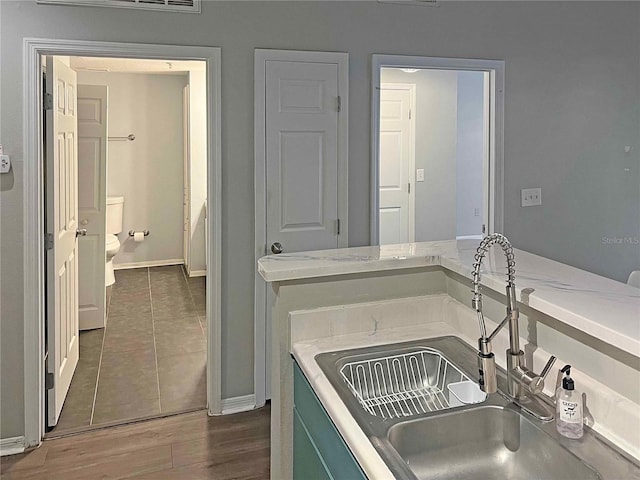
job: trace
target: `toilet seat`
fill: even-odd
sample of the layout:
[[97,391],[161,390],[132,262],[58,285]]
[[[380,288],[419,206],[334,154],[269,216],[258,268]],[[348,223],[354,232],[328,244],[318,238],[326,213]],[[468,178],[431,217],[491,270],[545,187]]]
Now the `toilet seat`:
[[115,250],[117,252],[120,246],[120,242],[119,240],[115,235],[111,234],[106,234],[106,250],[107,252]]

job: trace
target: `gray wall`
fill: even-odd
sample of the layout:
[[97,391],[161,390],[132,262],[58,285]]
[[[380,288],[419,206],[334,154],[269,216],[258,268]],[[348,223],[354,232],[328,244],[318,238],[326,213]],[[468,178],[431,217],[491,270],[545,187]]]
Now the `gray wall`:
[[[253,283],[255,266],[253,256],[253,53],[254,47],[348,52],[350,56],[349,232],[351,246],[369,243],[370,56],[374,53],[501,59],[506,61],[505,154],[505,231],[518,247],[622,280],[633,266],[640,269],[637,245],[605,246],[602,241],[603,235],[640,236],[639,116],[640,80],[640,5],[634,2],[522,2],[443,2],[438,9],[364,2],[203,2],[201,15],[175,14],[118,9],[37,5],[32,1],[0,1],[1,141],[13,161],[12,174],[0,176],[1,204],[1,422],[2,438],[23,434],[23,301],[22,246],[23,216],[23,162],[22,147],[22,38],[32,37],[218,46],[222,48],[223,251],[222,278],[223,395],[228,398],[253,392]],[[520,188],[542,186],[544,206],[525,209],[519,208]],[[630,154],[624,154],[623,145],[633,146]]]
[[[136,137],[134,141],[112,141],[108,142],[107,195],[124,195],[123,231],[118,236],[122,246],[114,261],[114,265],[174,260],[183,259],[183,228],[184,224],[183,199],[183,88],[188,82],[187,74],[179,75],[78,71],[78,84],[107,85],[109,89],[108,136],[125,136],[132,132]],[[127,232],[147,229],[152,233],[141,243],[134,242]]]
[[[484,134],[484,72],[466,72],[460,71],[458,75],[457,104],[456,189],[456,236],[478,235],[482,233],[483,213],[483,190],[482,186]],[[475,215],[475,210],[479,208],[479,215]]]

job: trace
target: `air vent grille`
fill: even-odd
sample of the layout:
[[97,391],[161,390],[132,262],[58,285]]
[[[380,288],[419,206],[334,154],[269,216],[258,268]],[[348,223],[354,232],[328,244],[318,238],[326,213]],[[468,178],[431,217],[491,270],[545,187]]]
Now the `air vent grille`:
[[201,13],[201,0],[35,0],[39,4],[54,4],[61,5],[84,6],[114,7],[119,8],[131,8],[136,9],[191,13]]

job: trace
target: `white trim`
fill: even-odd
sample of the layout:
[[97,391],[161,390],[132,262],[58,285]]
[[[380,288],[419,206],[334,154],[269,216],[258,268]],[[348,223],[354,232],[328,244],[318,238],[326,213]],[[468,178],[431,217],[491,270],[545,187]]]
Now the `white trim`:
[[147,10],[152,10],[176,13],[192,13],[201,14],[201,0],[194,0],[193,6],[168,5],[168,2],[163,4],[143,3],[138,0],[129,3],[111,0],[36,0],[36,4],[47,4],[73,6],[85,6],[119,8]]
[[207,270],[194,270],[189,272],[188,277],[192,277],[190,278],[197,277],[202,277],[206,276],[207,272]]
[[25,438],[23,435],[18,437],[13,437],[2,439],[0,439],[0,457],[5,456],[19,454],[25,452]]
[[480,240],[484,237],[481,235],[467,235],[465,236],[458,236],[457,235],[456,240]]
[[210,414],[221,413],[221,248],[221,119],[221,54],[219,48],[209,47],[102,42],[50,39],[24,38],[23,43],[23,130],[24,176],[23,214],[24,222],[24,292],[28,292],[24,297],[24,392],[25,448],[40,445],[44,432],[44,293],[44,245],[42,121],[41,91],[42,87],[40,58],[44,55],[65,55],[188,60],[201,60],[207,63],[207,130],[208,164],[212,166],[208,175],[208,197],[213,205],[213,222],[208,222],[209,257],[212,261],[207,278],[207,317],[208,327],[207,394]]
[[234,397],[222,400],[222,413],[223,415],[239,413],[248,411],[252,410],[256,408],[256,398],[254,394],[249,395]]
[[416,111],[416,83],[405,83],[391,82],[389,83],[381,83],[381,88],[392,90],[404,90],[409,92],[410,97],[409,106],[410,110],[409,129],[409,159],[408,164],[410,189],[408,202],[409,202],[407,211],[408,219],[408,227],[409,233],[407,242],[415,242],[415,193],[416,189],[415,170],[415,151],[416,139],[415,135]]
[[488,200],[489,222],[486,233],[503,232],[503,216],[504,168],[503,164],[504,120],[504,90],[505,62],[501,60],[466,59],[373,54],[372,58],[371,141],[371,176],[370,183],[371,199],[370,222],[370,245],[379,245],[379,231],[378,213],[379,209],[378,172],[379,135],[375,133],[379,130],[380,68],[388,67],[482,71],[490,72],[490,115],[489,136],[490,140],[489,153],[489,196]]
[[158,260],[135,262],[121,263],[113,265],[114,270],[123,270],[141,268],[145,268],[163,266],[182,265],[186,264],[183,259],[169,259],[167,260]]
[[338,82],[341,99],[341,112],[338,125],[338,215],[341,221],[341,233],[338,238],[338,247],[348,248],[348,113],[349,109],[348,78],[349,69],[347,53],[256,49],[254,59],[254,146],[255,168],[254,172],[255,206],[255,241],[254,310],[254,389],[257,407],[266,403],[266,319],[267,285],[257,271],[257,260],[266,254],[266,176],[265,133],[266,127],[264,115],[266,101],[265,96],[265,86],[266,76],[265,65],[268,60],[283,61],[317,62],[334,63],[338,65]]

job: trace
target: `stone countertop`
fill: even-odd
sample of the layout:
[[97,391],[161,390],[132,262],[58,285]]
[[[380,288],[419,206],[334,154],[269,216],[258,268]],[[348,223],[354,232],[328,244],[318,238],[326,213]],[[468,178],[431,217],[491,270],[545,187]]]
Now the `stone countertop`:
[[[640,289],[542,257],[515,248],[516,268],[516,285],[518,300],[524,304],[635,356],[640,358]],[[459,274],[467,278],[471,278],[473,259],[478,244],[477,240],[452,240],[447,241],[351,248],[264,256],[258,262],[259,273],[268,282],[277,282],[370,272],[437,266]],[[486,256],[481,273],[481,282],[484,287],[504,294],[506,270],[506,261],[502,252],[494,247]]]

